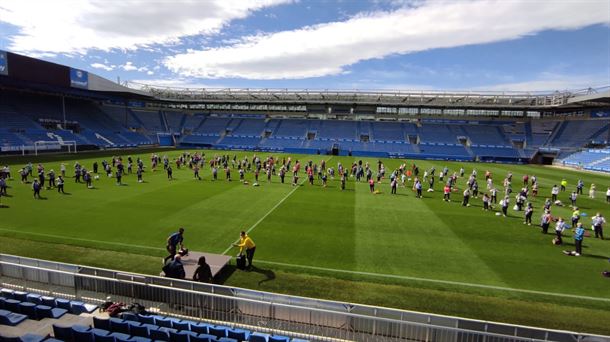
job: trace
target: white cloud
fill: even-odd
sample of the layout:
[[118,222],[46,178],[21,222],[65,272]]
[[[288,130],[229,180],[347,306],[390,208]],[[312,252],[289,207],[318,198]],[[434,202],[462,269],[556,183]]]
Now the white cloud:
[[146,74],[150,76],[150,75],[154,75],[154,72],[149,70],[149,71],[146,72]]
[[129,61],[124,64],[120,66],[120,68],[126,71],[134,71],[138,70],[138,67],[137,67],[130,62]]
[[106,71],[110,71],[114,70],[116,66],[114,65],[108,65],[101,63],[93,63],[92,62],[91,67],[98,69],[101,69]]
[[602,0],[566,1],[560,0],[550,1],[513,0],[509,1],[478,0],[474,1],[435,1],[423,3],[390,12],[364,13],[342,22],[334,22],[288,31],[243,37],[240,42],[217,48],[181,53],[167,58],[164,63],[169,69],[185,77],[269,79],[293,79],[334,75],[346,72],[346,67],[363,60],[379,58],[394,54],[403,54],[437,48],[445,48],[513,39],[548,29],[574,29],[594,24],[610,24],[610,2]]
[[129,61],[124,64],[119,66],[119,67],[125,71],[132,71],[145,72],[149,72],[149,71],[148,67],[145,66],[139,67],[135,65],[130,61]]
[[182,37],[199,34],[207,35],[216,33],[224,26],[233,20],[247,17],[253,11],[286,2],[288,0],[217,0],[195,1],[180,0],[172,1],[158,1],[126,0],[116,1],[94,0],[0,0],[0,21],[18,27],[18,34],[8,37],[10,42],[8,48],[13,51],[31,54],[52,53],[81,54],[90,49],[97,49],[101,50],[146,48],[153,44],[162,44],[175,43]]

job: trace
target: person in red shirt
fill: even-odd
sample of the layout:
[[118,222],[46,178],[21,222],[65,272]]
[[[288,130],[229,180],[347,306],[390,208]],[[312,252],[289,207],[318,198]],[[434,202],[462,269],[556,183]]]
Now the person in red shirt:
[[451,188],[447,183],[444,187],[444,195],[443,200],[446,201],[450,201],[450,198]]
[[311,186],[312,185],[314,184],[313,168],[312,167],[308,167],[307,170],[308,179]]
[[375,190],[375,182],[373,178],[372,177],[369,181],[370,191],[372,194]]

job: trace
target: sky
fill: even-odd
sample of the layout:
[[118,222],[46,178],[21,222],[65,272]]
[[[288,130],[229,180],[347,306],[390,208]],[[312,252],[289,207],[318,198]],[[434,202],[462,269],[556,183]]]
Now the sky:
[[88,71],[109,79],[160,86],[191,88],[264,88],[377,90],[556,91],[610,86],[610,0],[485,0],[428,1],[422,0],[329,1],[283,0],[37,0],[0,0],[0,49],[43,59]]

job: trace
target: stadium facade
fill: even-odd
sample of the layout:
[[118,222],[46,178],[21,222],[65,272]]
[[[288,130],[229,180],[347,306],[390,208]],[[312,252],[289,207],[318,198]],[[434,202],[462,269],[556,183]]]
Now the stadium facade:
[[[549,163],[584,149],[605,147],[610,139],[610,88],[548,93],[481,92],[292,90],[288,89],[187,89],[165,88],[132,83],[118,84],[88,72],[0,50],[0,146],[2,153],[28,153],[32,151],[65,149],[74,145],[79,149],[119,148],[154,145],[201,148],[250,150],[318,154],[526,163]],[[588,153],[585,166],[580,159],[570,163],[601,170],[610,170],[606,154],[595,154],[593,159]]]

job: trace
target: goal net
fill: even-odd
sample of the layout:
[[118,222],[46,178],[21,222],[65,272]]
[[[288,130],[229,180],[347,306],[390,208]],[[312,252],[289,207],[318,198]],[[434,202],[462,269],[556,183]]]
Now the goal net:
[[38,141],[34,142],[34,151],[37,156],[39,151],[54,151],[61,150],[65,147],[67,147],[67,153],[77,153],[77,146],[76,141],[68,141],[64,140],[62,141]]

